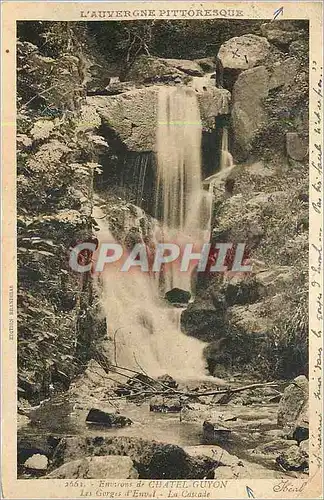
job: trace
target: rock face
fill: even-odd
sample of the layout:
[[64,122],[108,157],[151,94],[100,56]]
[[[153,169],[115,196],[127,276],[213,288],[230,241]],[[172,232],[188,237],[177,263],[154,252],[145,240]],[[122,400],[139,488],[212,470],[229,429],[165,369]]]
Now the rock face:
[[137,438],[119,437],[105,437],[97,436],[95,437],[68,437],[62,439],[57,449],[53,458],[53,467],[58,467],[65,463],[78,460],[81,455],[87,457],[92,456],[105,457],[108,455],[120,455],[129,457],[133,462],[139,474],[139,477],[145,479],[197,479],[207,477],[211,477],[216,462],[211,459],[205,460],[189,456],[183,449],[176,445],[160,443],[153,441],[148,441]]
[[267,116],[262,101],[268,95],[269,87],[269,74],[267,70],[264,66],[259,66],[243,72],[238,77],[234,85],[232,97],[233,101],[232,116],[232,125],[236,143],[238,148],[243,154],[248,152],[251,142],[259,129],[267,121]]
[[299,64],[295,57],[291,57],[281,61],[275,62],[272,67],[270,75],[269,86],[270,90],[278,88],[283,86],[292,84],[297,74]]
[[71,479],[75,478],[96,479],[101,479],[105,478],[114,479],[134,479],[138,478],[138,473],[134,466],[133,462],[128,456],[95,456],[93,457],[87,457],[83,459],[69,462],[63,465],[46,476],[49,479]]
[[295,438],[299,437],[300,442],[303,435],[306,440],[308,437],[308,381],[306,377],[302,375],[295,378],[292,384],[289,385],[285,390],[278,409],[278,424],[283,428],[285,433],[288,438],[292,438],[296,431]]
[[[82,111],[84,117],[79,126],[85,128],[91,123],[98,127],[98,115],[100,121],[106,129],[111,138],[119,143],[119,147],[137,152],[156,151],[157,104],[157,100],[158,92],[160,87],[155,85],[133,90],[114,96],[88,96],[86,106]],[[229,92],[223,89],[212,88],[197,94],[198,100],[200,104],[202,120],[206,125],[210,123],[211,118],[220,114],[227,114],[229,111],[228,107],[229,103]]]

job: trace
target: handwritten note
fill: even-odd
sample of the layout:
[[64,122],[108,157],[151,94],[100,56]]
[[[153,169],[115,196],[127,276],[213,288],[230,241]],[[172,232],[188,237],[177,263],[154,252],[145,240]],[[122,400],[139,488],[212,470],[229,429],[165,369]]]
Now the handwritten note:
[[310,370],[312,399],[311,452],[311,465],[317,469],[322,467],[322,406],[323,402],[322,369],[323,365],[322,361],[323,353],[322,343],[323,335],[322,327],[323,323],[323,294],[322,290],[323,282],[323,230],[322,226],[323,216],[323,148],[322,144],[323,128],[322,118],[323,102],[323,68],[319,62],[314,60],[312,64],[312,80],[311,93],[313,105],[310,120],[313,131],[313,143],[311,148],[310,169],[311,189],[310,187],[311,207],[310,211],[311,223],[310,241],[311,239],[310,252],[311,264],[310,268],[311,302],[310,306],[311,334],[310,340],[312,361]]

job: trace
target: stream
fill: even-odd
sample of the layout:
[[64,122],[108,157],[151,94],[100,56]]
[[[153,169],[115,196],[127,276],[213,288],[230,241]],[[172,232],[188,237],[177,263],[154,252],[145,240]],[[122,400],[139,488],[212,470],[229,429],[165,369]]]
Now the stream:
[[[186,404],[187,408],[183,409],[180,413],[163,413],[150,411],[149,401],[132,402],[122,398],[113,402],[118,412],[132,421],[131,425],[120,428],[108,428],[104,426],[85,423],[90,406],[96,407],[108,412],[109,397],[99,400],[92,399],[91,403],[85,399],[67,393],[54,396],[30,412],[30,423],[18,431],[18,439],[33,442],[34,438],[53,436],[58,438],[70,436],[86,437],[107,436],[122,436],[177,445],[188,451],[194,449],[195,453],[211,455],[216,451],[225,450],[236,458],[242,460],[253,467],[257,465],[271,474],[271,469],[276,474],[279,469],[274,460],[269,460],[269,456],[262,456],[251,451],[257,447],[281,437],[281,431],[277,424],[277,416],[278,404],[263,402],[248,404],[231,402],[224,405],[209,405],[210,398],[205,404],[195,402]],[[202,425],[207,413],[211,411],[231,430],[229,438],[219,443],[206,441]]]

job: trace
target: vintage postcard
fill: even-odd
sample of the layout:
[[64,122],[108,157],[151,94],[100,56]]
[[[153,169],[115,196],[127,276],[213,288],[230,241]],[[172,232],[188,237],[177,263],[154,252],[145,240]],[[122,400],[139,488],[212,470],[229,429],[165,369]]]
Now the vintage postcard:
[[2,495],[7,499],[74,498],[167,499],[322,498],[323,312],[323,37],[322,2],[58,2],[8,2],[2,2],[2,286]]

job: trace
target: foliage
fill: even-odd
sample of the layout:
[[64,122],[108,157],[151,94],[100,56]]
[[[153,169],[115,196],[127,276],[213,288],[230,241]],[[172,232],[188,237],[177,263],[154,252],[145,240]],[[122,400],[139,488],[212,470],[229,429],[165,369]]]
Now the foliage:
[[281,379],[289,379],[301,374],[308,376],[308,297],[307,276],[304,276],[303,283],[296,283],[296,290],[291,290],[286,292],[283,298],[283,308],[275,313],[274,323],[272,328],[267,335],[256,360],[256,365],[263,375],[268,379],[272,378]]
[[220,19],[212,20],[207,19],[202,22],[198,20],[146,20],[122,22],[118,21],[106,22],[88,22],[87,27],[90,34],[95,39],[101,53],[106,53],[109,61],[118,61],[126,72],[138,55],[147,54],[161,57],[190,59],[201,58],[208,56],[215,56],[221,44],[226,40],[234,36],[238,36],[248,32],[258,34],[262,21],[250,21],[242,23],[241,21]]
[[[51,55],[43,55],[36,44],[20,39],[17,46],[17,200],[18,322],[18,384],[25,397],[36,401],[47,396],[51,386],[55,389],[67,387],[71,379],[81,367],[82,360],[86,356],[84,340],[90,337],[92,326],[92,285],[88,275],[78,275],[69,268],[69,250],[76,242],[91,237],[93,222],[91,214],[94,171],[98,171],[98,149],[107,146],[101,136],[95,136],[80,125],[79,111],[84,96],[83,77],[79,70],[79,58],[73,52],[77,44],[75,34],[66,23],[48,23],[36,22],[29,36]],[[25,23],[18,25],[18,35],[24,36]],[[59,37],[64,32],[66,37]]]

